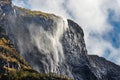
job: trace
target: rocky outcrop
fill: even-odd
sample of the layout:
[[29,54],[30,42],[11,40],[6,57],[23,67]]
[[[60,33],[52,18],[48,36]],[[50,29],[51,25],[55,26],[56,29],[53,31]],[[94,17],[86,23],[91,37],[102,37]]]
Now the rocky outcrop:
[[[26,66],[29,64],[35,70],[40,73],[54,73],[58,75],[64,75],[72,78],[75,80],[119,80],[120,78],[120,66],[116,65],[115,64],[108,61],[103,58],[96,56],[88,55],[87,52],[85,43],[84,39],[84,35],[83,31],[79,25],[73,21],[68,19],[69,20],[66,20],[60,17],[53,14],[50,14],[38,11],[33,11],[15,6],[14,6],[10,3],[4,1],[0,3],[0,25],[3,27],[0,27],[0,36],[2,41],[5,40],[1,37],[6,36],[7,42],[8,44],[9,40],[11,43],[8,45],[14,47],[12,50],[13,51],[15,52],[15,55],[11,53],[10,52],[8,56],[6,53],[7,57],[14,58],[19,63],[9,63],[12,68],[13,65],[15,69],[20,69],[19,64]],[[18,52],[28,63],[28,64],[24,63],[22,59],[20,62],[19,58],[13,57],[12,56],[18,55]],[[0,64],[9,64],[4,62],[4,60],[0,58]],[[1,51],[5,51],[4,50],[2,46]],[[1,55],[5,56],[5,54],[1,53],[0,53]],[[4,71],[4,68],[0,70]],[[11,52],[11,47],[10,50],[6,48]]]
[[94,74],[97,75],[100,79],[101,80],[119,80],[120,78],[120,72],[119,74],[120,70],[120,66],[117,65],[111,62],[106,60],[105,58],[97,56],[98,55],[89,55],[89,60],[92,66],[92,70],[96,73]]

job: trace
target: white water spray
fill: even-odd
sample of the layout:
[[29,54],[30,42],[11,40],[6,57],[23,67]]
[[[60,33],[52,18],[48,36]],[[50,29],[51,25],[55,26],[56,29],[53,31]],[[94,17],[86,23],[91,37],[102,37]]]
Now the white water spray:
[[56,72],[57,68],[59,65],[60,64],[61,64],[64,59],[64,57],[63,48],[60,40],[61,40],[63,34],[66,30],[68,27],[67,21],[66,21],[62,19],[54,19],[54,25],[50,27],[52,29],[48,31],[46,31],[42,28],[44,27],[40,27],[32,25],[31,24],[30,28],[29,28],[32,41],[32,42],[36,43],[35,44],[38,48],[40,52],[44,51],[44,55],[46,56],[48,61],[49,61],[51,62],[47,63],[45,61],[41,61],[45,63],[44,64],[48,65],[47,66],[46,72],[48,73],[49,72]]
[[[48,26],[47,24],[47,30],[45,30],[45,24],[41,25],[35,25],[35,23],[32,23],[26,26],[24,26],[20,24],[18,24],[22,22],[17,22],[10,19],[10,22],[15,25],[12,25],[10,28],[8,25],[7,29],[6,27],[8,34],[13,34],[13,37],[15,38],[10,38],[15,40],[12,40],[17,46],[19,50],[21,55],[24,57],[28,56],[27,57],[27,60],[33,68],[37,70],[39,72],[44,69],[44,71],[41,71],[47,73],[51,72],[58,73],[59,69],[59,65],[64,61],[64,54],[62,45],[61,40],[64,32],[67,30],[68,26],[67,20],[64,19],[59,17],[54,17],[52,18],[53,22]],[[14,10],[14,14],[16,13]],[[41,67],[42,65],[42,69],[40,69]],[[26,24],[26,21],[25,23],[22,24]],[[43,56],[43,57],[41,56],[42,54]],[[34,48],[35,47],[37,48]],[[37,50],[39,51],[36,51]]]

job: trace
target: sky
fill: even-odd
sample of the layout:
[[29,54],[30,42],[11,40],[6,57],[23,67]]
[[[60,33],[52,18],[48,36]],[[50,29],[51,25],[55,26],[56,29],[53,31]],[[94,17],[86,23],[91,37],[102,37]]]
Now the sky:
[[116,63],[116,64],[120,65],[120,27],[120,0],[13,0],[14,5],[15,5],[33,10],[37,10],[49,13],[53,13],[60,16],[65,18],[74,20],[76,22],[81,26],[84,31],[85,36],[84,37],[86,43],[86,47],[88,52],[88,54],[92,55],[92,54],[101,56],[111,61]]

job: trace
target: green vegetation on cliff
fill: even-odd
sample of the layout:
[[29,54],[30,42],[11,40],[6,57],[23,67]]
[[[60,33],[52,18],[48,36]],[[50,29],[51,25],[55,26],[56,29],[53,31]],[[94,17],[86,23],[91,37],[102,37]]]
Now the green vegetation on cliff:
[[21,71],[17,71],[10,73],[6,74],[2,74],[0,77],[0,80],[72,80],[67,78],[68,77],[62,76],[58,76],[54,74],[50,73],[52,74],[40,74],[36,72],[33,70],[19,70]]
[[16,8],[15,6],[16,10],[21,10],[21,12],[20,16],[27,16],[25,15],[34,16],[40,16],[46,18],[51,18],[55,16],[54,14],[50,14],[39,11],[31,11],[31,10],[20,7],[16,6]]

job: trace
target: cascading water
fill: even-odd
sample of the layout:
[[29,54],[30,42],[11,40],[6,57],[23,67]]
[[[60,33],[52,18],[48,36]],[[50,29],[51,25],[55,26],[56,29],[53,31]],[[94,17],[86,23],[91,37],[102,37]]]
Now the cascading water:
[[51,25],[51,29],[46,31],[46,30],[43,29],[43,26],[36,26],[33,24],[30,25],[29,28],[31,38],[32,42],[36,45],[40,53],[41,52],[43,52],[39,54],[45,53],[42,55],[45,55],[47,60],[47,63],[45,60],[39,59],[46,65],[45,70],[45,72],[57,72],[57,68],[59,65],[60,64],[61,64],[64,59],[64,55],[62,46],[61,41],[60,41],[64,32],[68,27],[67,22],[61,18],[62,19],[55,20],[57,19],[54,19],[54,23],[52,27]]
[[[25,19],[23,18],[25,17],[17,19],[16,15],[16,11],[15,9],[13,10],[14,14],[13,16],[9,16],[8,21],[10,24],[11,25],[7,25],[6,29],[8,33],[11,37],[10,37],[11,39],[15,44],[18,49],[18,50],[23,57],[28,61],[33,68],[39,72],[43,72],[47,73],[51,72],[55,73],[59,73],[59,66],[64,60],[64,55],[63,48],[61,42],[62,36],[64,32],[65,32],[68,27],[67,20],[63,19],[59,17],[52,17],[52,19],[50,21],[51,24],[50,25],[41,23],[34,23],[34,21],[30,22],[23,22],[22,25],[18,23],[21,22]],[[44,20],[43,21],[41,17],[40,19],[41,19],[40,21],[36,20],[39,22],[44,21],[45,21],[46,24],[48,20]],[[29,24],[26,24],[27,23]]]

